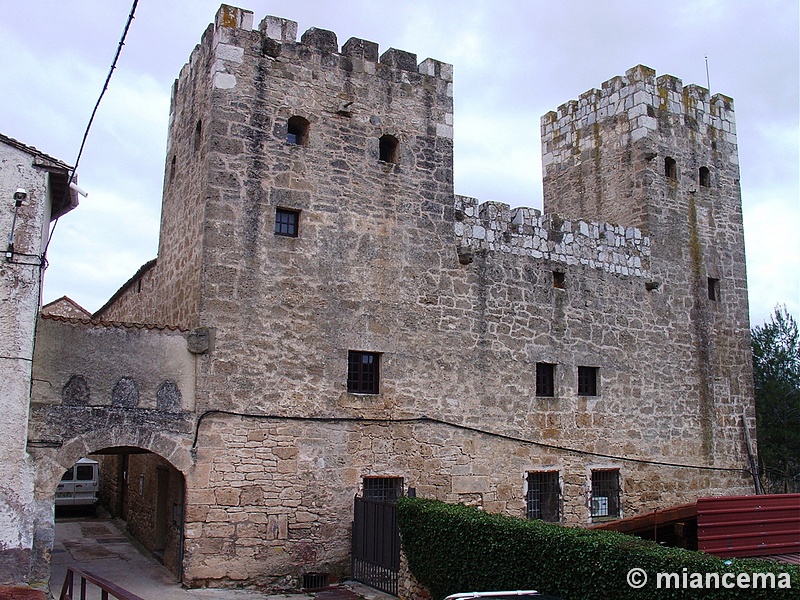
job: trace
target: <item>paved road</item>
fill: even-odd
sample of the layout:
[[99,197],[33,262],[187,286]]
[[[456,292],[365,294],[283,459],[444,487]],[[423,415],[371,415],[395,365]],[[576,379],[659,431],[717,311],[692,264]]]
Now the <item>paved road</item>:
[[[313,594],[270,595],[253,590],[184,589],[177,582],[175,576],[151,555],[129,537],[117,522],[103,516],[96,517],[59,517],[56,521],[56,534],[52,556],[51,581],[51,592],[54,598],[58,598],[68,566],[75,566],[98,575],[147,600],[316,600]],[[349,583],[343,587],[319,594],[319,600],[337,600],[341,599],[360,600],[365,597],[372,600],[396,599],[361,585]],[[87,600],[93,600],[101,598],[96,587]]]

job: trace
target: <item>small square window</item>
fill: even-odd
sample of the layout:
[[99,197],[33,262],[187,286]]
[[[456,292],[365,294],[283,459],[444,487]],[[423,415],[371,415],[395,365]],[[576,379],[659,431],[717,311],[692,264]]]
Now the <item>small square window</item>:
[[557,289],[565,289],[565,273],[560,271],[553,271],[553,287]]
[[578,366],[578,395],[585,396],[597,396],[597,390],[598,368],[594,367]]
[[591,471],[591,515],[593,519],[599,519],[618,518],[621,513],[621,503],[620,474],[618,469],[604,469]]
[[288,119],[287,128],[286,141],[292,145],[306,145],[308,141],[308,134],[310,126],[309,121],[302,117],[298,116],[294,116]]
[[530,519],[539,519],[550,522],[560,522],[560,496],[559,473],[555,471],[546,471],[544,472],[528,472],[527,477],[526,516]]
[[403,495],[403,477],[363,477],[363,498],[387,502],[394,502]]
[[299,211],[280,208],[276,209],[275,227],[274,231],[276,235],[291,237],[298,237]]
[[555,397],[555,365],[550,363],[536,363],[536,396],[541,397]]
[[348,366],[347,391],[353,393],[374,394],[379,394],[379,360],[380,356],[378,353],[354,351],[348,351]]
[[719,301],[720,299],[719,279],[713,278],[708,278],[708,296],[709,300],[714,301]]

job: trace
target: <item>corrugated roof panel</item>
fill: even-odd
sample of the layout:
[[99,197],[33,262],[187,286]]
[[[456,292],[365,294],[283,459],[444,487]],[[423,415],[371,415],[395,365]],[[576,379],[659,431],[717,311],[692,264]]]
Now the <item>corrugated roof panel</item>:
[[751,496],[708,498],[697,499],[698,527],[698,548],[709,553],[725,557],[763,556],[773,554],[787,554],[800,552],[800,494],[776,494]]

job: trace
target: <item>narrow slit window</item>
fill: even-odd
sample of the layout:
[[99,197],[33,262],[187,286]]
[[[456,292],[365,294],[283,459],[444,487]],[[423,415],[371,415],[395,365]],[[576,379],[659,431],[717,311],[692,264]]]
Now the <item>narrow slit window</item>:
[[560,271],[553,271],[553,287],[557,289],[565,289],[565,273]]
[[702,187],[710,187],[711,183],[710,176],[710,170],[706,167],[700,167],[699,172],[699,185]]
[[527,477],[526,510],[527,519],[539,519],[549,522],[559,522],[561,514],[561,499],[559,479],[559,473],[555,471],[545,471],[541,472],[528,472]]
[[672,180],[677,180],[677,163],[673,158],[667,157],[665,159],[665,176]]
[[602,520],[621,517],[621,500],[620,473],[618,469],[603,469],[591,471],[591,515],[593,519]]
[[193,139],[193,151],[196,152],[199,150],[201,142],[202,136],[202,123],[199,119],[195,128]]
[[289,117],[287,124],[287,132],[286,139],[289,144],[298,145],[306,145],[308,141],[308,137],[310,126],[309,121],[302,117],[298,116]]
[[396,164],[398,161],[398,150],[399,142],[396,137],[387,134],[380,138],[379,143],[380,160],[384,162]]
[[536,397],[555,397],[555,364],[541,362],[536,364]]
[[712,301],[720,301],[720,282],[718,278],[707,278],[708,294],[708,299]]
[[379,394],[379,364],[380,354],[372,352],[348,351],[348,366],[347,389],[349,393],[374,394]]
[[281,208],[277,208],[276,210],[275,225],[274,234],[287,237],[297,237],[299,229],[299,211]]
[[578,366],[578,395],[583,396],[598,396],[598,368],[596,367]]

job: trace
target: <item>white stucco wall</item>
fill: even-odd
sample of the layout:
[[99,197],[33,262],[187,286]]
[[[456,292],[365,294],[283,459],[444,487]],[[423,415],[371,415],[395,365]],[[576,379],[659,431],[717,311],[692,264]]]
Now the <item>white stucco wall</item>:
[[[0,141],[0,282],[0,409],[3,425],[0,441],[0,584],[14,584],[27,583],[33,535],[33,501],[34,481],[33,468],[26,451],[26,442],[35,324],[40,301],[41,271],[37,255],[42,252],[44,232],[49,224],[48,171],[34,165],[35,155]],[[27,197],[18,209],[14,231],[14,249],[16,253],[9,259],[7,250],[15,209],[14,193],[19,188],[27,189]]]

